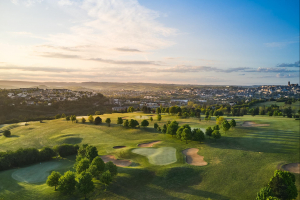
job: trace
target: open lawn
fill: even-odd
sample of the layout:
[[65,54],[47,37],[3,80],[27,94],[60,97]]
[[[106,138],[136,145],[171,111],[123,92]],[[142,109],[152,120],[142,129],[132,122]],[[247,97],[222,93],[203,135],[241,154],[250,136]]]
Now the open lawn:
[[[148,128],[126,129],[116,123],[118,117],[125,117],[129,119],[137,119],[140,123],[147,115],[140,113],[125,113],[123,114],[110,114],[100,115],[103,121],[108,117],[113,120],[110,128],[104,123],[98,125],[67,122],[63,119],[41,122],[29,122],[27,126],[19,125],[11,129],[12,137],[6,138],[0,135],[0,151],[15,150],[19,148],[52,146],[63,143],[78,144],[88,144],[96,146],[100,155],[113,155],[117,158],[131,160],[132,164],[127,167],[118,167],[119,173],[113,184],[108,187],[106,192],[100,191],[99,181],[95,181],[96,187],[95,191],[87,196],[90,200],[95,199],[198,199],[203,200],[207,199],[220,200],[251,200],[255,199],[256,194],[269,180],[273,175],[274,170],[285,164],[299,162],[299,120],[280,117],[253,116],[234,117],[237,121],[237,127],[225,133],[221,130],[222,138],[216,141],[207,137],[204,143],[188,141],[188,144],[172,137],[155,131],[152,125],[156,122],[161,126],[169,120],[177,120],[180,125],[187,124],[194,128],[204,128],[215,125],[214,117],[210,122],[200,121],[196,118],[184,119],[178,119],[174,116],[162,115],[162,121],[157,122],[155,115]],[[35,199],[84,199],[81,195],[76,193],[70,196],[64,196],[49,187],[43,182],[35,181],[26,183],[16,178],[16,175],[30,180],[29,174],[36,170],[40,175],[40,180],[53,169],[62,172],[73,169],[75,155],[65,159],[49,161],[55,163],[60,162],[55,169],[50,167],[47,162],[18,169],[14,169],[0,172],[0,199],[28,200]],[[135,149],[159,149],[169,147],[176,149],[176,162],[165,165],[153,165],[146,156],[141,155],[131,152]],[[198,154],[204,156],[204,160],[209,164],[205,166],[188,165],[182,151],[189,148],[199,148]],[[271,124],[268,126],[261,126],[245,127],[241,126],[244,121],[252,121],[258,124]],[[154,141],[163,141],[148,148],[139,148],[138,144]],[[300,177],[296,174],[296,182],[300,193]],[[114,149],[113,146],[127,146],[120,149]],[[140,119],[140,115],[145,116]]]

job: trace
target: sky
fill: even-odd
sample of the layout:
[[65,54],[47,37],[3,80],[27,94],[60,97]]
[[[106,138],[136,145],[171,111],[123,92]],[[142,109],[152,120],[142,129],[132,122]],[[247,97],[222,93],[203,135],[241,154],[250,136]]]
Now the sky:
[[288,81],[299,84],[299,0],[225,0],[80,0],[0,0],[0,80],[71,82],[131,82],[218,85],[287,85]]

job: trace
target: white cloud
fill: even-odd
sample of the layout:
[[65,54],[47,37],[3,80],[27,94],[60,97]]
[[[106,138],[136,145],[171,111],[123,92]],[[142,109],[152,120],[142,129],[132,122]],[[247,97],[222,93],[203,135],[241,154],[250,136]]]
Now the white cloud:
[[23,5],[29,7],[37,3],[41,3],[43,0],[12,0],[10,1],[16,5]]
[[59,0],[58,3],[58,5],[63,6],[68,5],[68,6],[73,4],[73,2],[69,0]]

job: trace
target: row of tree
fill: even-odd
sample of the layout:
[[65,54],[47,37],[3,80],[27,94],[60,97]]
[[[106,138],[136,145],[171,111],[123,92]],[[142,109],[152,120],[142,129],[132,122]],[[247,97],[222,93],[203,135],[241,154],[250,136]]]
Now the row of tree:
[[105,191],[109,184],[113,181],[113,178],[118,174],[117,168],[118,167],[111,162],[107,162],[106,165],[103,160],[99,157],[98,152],[96,147],[85,144],[78,149],[78,153],[76,158],[76,162],[74,166],[76,172],[68,171],[62,175],[58,172],[54,171],[48,177],[46,182],[48,186],[56,188],[57,187],[60,192],[67,194],[73,194],[76,190],[83,194],[86,199],[86,195],[91,192],[96,188],[94,184],[93,179],[98,179],[105,187]]
[[3,170],[11,169],[17,167],[21,167],[26,165],[38,163],[39,162],[51,160],[54,156],[59,156],[63,157],[76,154],[79,147],[78,145],[64,144],[60,145],[57,145],[52,148],[48,147],[45,147],[40,150],[39,150],[35,148],[21,148],[15,151],[0,152],[0,171]]

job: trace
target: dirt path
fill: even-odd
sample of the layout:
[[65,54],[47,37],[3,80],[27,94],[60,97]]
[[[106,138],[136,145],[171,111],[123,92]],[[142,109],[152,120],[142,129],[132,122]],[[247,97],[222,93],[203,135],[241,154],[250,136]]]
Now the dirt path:
[[282,167],[283,170],[288,171],[294,173],[300,174],[300,163],[292,163],[284,165]]
[[246,121],[241,125],[244,127],[259,127],[270,126],[270,124],[257,124],[254,122],[250,121]]
[[201,156],[196,153],[200,150],[196,148],[188,148],[190,149],[186,149],[181,152],[186,156],[186,162],[191,165],[199,166],[203,166],[207,165],[207,162],[204,161],[204,156]]
[[151,147],[155,144],[162,142],[160,141],[155,141],[147,143],[138,144],[138,147]]
[[110,161],[114,163],[116,165],[120,167],[126,167],[130,165],[131,163],[131,161],[129,160],[120,160],[115,158],[115,156],[111,155],[103,155],[105,156],[100,156],[105,163]]

